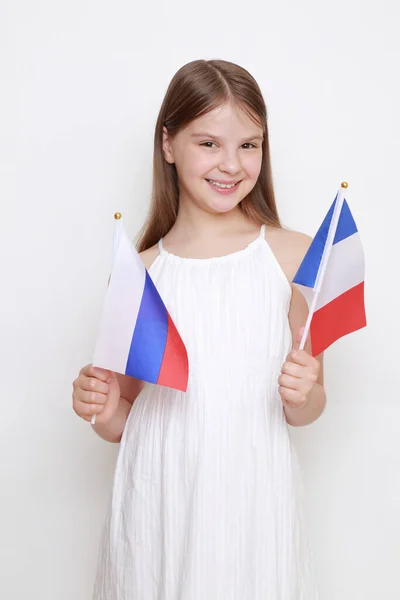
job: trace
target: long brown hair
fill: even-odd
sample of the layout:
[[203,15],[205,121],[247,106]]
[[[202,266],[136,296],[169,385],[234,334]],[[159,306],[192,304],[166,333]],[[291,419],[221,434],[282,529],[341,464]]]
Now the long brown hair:
[[243,211],[249,218],[259,225],[266,223],[276,227],[281,227],[276,205],[273,187],[268,134],[266,106],[260,89],[257,83],[247,70],[233,63],[222,60],[195,60],[180,68],[171,80],[161,107],[156,125],[154,139],[152,200],[148,217],[144,226],[139,235],[137,246],[139,252],[151,247],[172,228],[177,218],[179,202],[178,178],[175,165],[166,162],[162,147],[164,125],[171,137],[193,120],[220,106],[227,101],[234,102],[244,110],[248,116],[254,120],[263,128],[264,136],[262,147],[262,166],[256,185],[240,204]]

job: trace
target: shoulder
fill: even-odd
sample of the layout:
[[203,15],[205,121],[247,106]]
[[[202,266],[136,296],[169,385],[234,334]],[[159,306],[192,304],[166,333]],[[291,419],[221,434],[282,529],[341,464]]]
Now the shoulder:
[[[303,233],[286,229],[268,228],[266,236],[269,244],[277,260],[288,280],[291,287],[292,293],[289,312],[289,321],[293,336],[297,336],[300,328],[306,323],[309,308],[304,296],[292,282],[293,279],[302,261],[309,248],[313,238]],[[306,346],[310,351],[309,339]]]
[[277,260],[290,282],[292,280],[310,246],[312,239],[309,235],[299,232],[287,229],[267,226],[266,238]]
[[154,261],[157,257],[159,253],[158,243],[150,248],[144,251],[139,254],[143,262],[146,269],[149,269]]

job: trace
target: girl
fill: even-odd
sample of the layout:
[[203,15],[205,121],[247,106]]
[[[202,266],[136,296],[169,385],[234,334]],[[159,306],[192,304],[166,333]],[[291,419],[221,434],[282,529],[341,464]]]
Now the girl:
[[307,425],[319,417],[325,406],[321,357],[312,358],[309,347],[298,349],[308,305],[290,283],[309,245],[311,238],[281,227],[274,198],[265,103],[257,83],[247,71],[231,62],[198,60],[183,66],[173,77],[162,105],[155,130],[153,196],[150,213],[137,247],[185,343],[189,357],[190,382],[186,393],[142,382],[87,365],[74,383],[74,410],[86,421],[96,412],[95,431],[104,439],[120,443],[111,502],[104,530],[93,600],[315,600],[316,596],[300,501],[298,469],[287,426]]

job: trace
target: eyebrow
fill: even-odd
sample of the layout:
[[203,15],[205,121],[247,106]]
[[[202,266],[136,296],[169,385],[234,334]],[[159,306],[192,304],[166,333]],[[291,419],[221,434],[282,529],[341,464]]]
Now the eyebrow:
[[[205,132],[202,133],[195,133],[191,134],[191,137],[196,138],[210,138],[218,140],[222,139],[218,136]],[[263,136],[259,134],[257,134],[253,136],[250,136],[242,140],[244,142],[254,140],[263,140]]]

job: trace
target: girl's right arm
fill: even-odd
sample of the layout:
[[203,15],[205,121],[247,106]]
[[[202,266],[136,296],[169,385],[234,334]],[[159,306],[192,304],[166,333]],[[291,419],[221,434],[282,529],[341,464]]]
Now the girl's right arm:
[[80,372],[79,376],[73,383],[73,407],[78,416],[90,422],[92,415],[96,413],[96,424],[92,426],[98,435],[108,441],[116,443],[120,441],[132,404],[140,392],[144,384],[136,379],[99,368],[95,368],[91,365],[86,365]]

